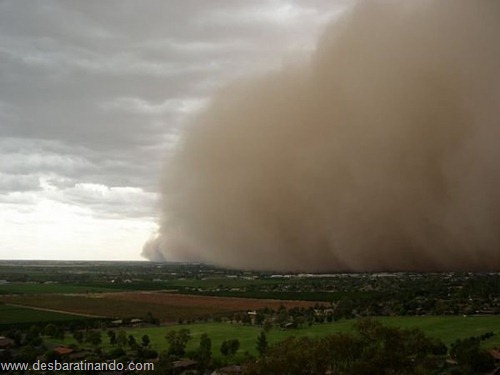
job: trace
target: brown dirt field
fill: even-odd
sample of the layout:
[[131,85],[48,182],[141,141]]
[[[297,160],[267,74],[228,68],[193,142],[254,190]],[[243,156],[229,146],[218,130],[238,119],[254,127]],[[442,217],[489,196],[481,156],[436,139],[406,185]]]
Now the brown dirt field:
[[163,322],[176,322],[180,320],[188,320],[231,312],[257,309],[267,307],[275,309],[282,305],[288,308],[293,307],[306,307],[313,306],[316,302],[238,298],[202,296],[155,292],[125,292],[123,293],[110,293],[79,295],[59,295],[55,294],[47,295],[21,296],[1,296],[0,300],[8,303],[80,314],[95,315],[113,318],[122,318],[145,317],[149,311]]
[[100,294],[105,298],[109,299],[133,301],[143,303],[151,303],[166,306],[178,306],[193,307],[201,309],[210,308],[218,309],[222,311],[232,311],[255,310],[267,307],[275,309],[282,305],[287,308],[298,307],[307,307],[314,306],[317,302],[305,301],[275,300],[269,299],[238,298],[236,297],[221,297],[194,295],[190,295],[174,293],[150,292],[124,292],[122,293],[106,293]]

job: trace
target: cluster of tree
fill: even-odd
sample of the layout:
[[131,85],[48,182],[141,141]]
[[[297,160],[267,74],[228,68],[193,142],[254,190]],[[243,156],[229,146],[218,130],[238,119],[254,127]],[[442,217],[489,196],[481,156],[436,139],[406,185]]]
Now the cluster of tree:
[[222,342],[220,349],[221,354],[226,358],[234,356],[238,350],[240,346],[240,343],[238,339],[229,339],[231,340],[226,340]]
[[199,343],[195,350],[188,351],[187,346],[192,337],[191,332],[187,329],[182,329],[178,330],[171,330],[165,335],[168,345],[168,349],[160,354],[156,373],[168,373],[172,371],[174,362],[184,358],[188,358],[196,361],[196,369],[202,373],[208,369],[214,369],[220,367],[224,364],[227,364],[229,360],[233,359],[240,347],[240,341],[237,339],[229,339],[222,342],[220,346],[219,350],[225,360],[222,362],[213,357],[212,344],[211,338],[205,333],[200,336]]
[[14,347],[19,350],[0,350],[0,362],[31,362],[35,360],[37,356],[41,355],[47,351],[47,349],[43,340],[44,330],[37,326],[32,326],[28,329],[23,330],[19,329],[14,329],[4,332],[4,336],[14,341]]
[[464,375],[483,374],[493,369],[495,364],[492,356],[485,350],[481,346],[481,341],[486,340],[495,335],[491,331],[478,337],[472,337],[461,340],[460,339],[451,345],[450,356],[456,360],[461,374]]
[[[113,330],[109,330],[105,333],[108,337],[109,343],[112,347],[108,354],[108,357],[114,359],[120,358],[126,360],[128,355],[132,355],[136,359],[143,360],[157,358],[158,352],[151,348],[149,336],[146,334],[142,336],[140,342],[137,342],[135,336],[129,334],[128,337],[124,330],[115,331]],[[90,331],[85,334],[85,342],[98,347],[102,341],[102,336],[100,331]]]
[[[361,316],[426,315],[500,314],[500,274],[445,273],[429,274],[400,273],[384,275],[368,274],[337,275],[337,277],[285,278],[281,281],[265,282],[258,282],[241,287],[238,291],[232,291],[229,285],[224,288],[220,287],[212,291],[192,291],[186,290],[187,293],[225,296],[323,301],[334,308],[333,319],[350,318]],[[248,323],[247,318],[242,317],[243,323]]]
[[167,333],[166,338],[169,345],[167,353],[171,356],[180,357],[184,356],[186,351],[186,347],[191,337],[190,331],[187,329],[181,329],[177,331],[172,330]]
[[397,375],[426,375],[447,373],[461,375],[487,374],[495,367],[494,359],[481,345],[481,341],[487,340],[494,336],[494,332],[488,332],[480,336],[459,340],[451,345],[450,356],[457,364],[446,362],[448,348],[441,341],[428,337],[421,330],[405,330],[383,326],[381,323],[368,319],[358,321],[353,333],[332,335],[317,339],[307,338],[290,338],[273,347],[269,347],[265,331],[261,332],[256,345],[260,358],[249,364],[246,369],[246,375],[285,373],[289,375],[310,375],[330,373],[338,375]]
[[255,325],[263,328],[267,332],[274,327],[278,327],[284,329],[288,329],[299,328],[305,325],[311,326],[312,324],[319,323],[333,322],[335,319],[334,314],[334,310],[330,307],[323,304],[317,304],[308,308],[302,307],[294,307],[287,309],[282,305],[276,310],[265,308],[257,310],[251,314],[244,312],[229,314],[226,319],[228,321],[248,325]]
[[[377,322],[369,320],[362,320],[356,326],[355,333],[336,334],[316,339],[308,337],[297,338],[293,337],[267,349],[267,344],[261,344],[261,356],[246,367],[246,375],[286,374],[291,375],[323,375],[329,373],[340,375],[379,375],[398,374],[403,375],[422,374],[438,374],[443,369],[447,348],[441,341],[427,337],[419,330],[403,330],[384,326]],[[264,339],[259,338],[258,342],[264,343]]]

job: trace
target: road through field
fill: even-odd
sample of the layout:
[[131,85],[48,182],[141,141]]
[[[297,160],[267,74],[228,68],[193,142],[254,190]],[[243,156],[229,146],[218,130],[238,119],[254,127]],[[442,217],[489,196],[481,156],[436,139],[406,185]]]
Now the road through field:
[[266,308],[277,309],[281,306],[288,308],[295,307],[305,307],[314,306],[315,302],[306,301],[272,300],[244,298],[202,296],[173,293],[143,292],[120,292],[114,293],[80,294],[76,295],[72,294],[33,295],[27,296],[0,296],[0,301],[14,305],[34,307],[51,311],[55,311],[91,317],[106,317],[118,319],[137,318],[143,318],[151,314],[163,323],[170,323],[182,321],[190,321],[202,318],[208,318],[225,314]]
[[84,317],[95,318],[107,318],[104,316],[96,315],[84,313],[73,312],[66,310],[62,310],[47,308],[33,306],[31,305],[21,304],[5,303],[6,306],[20,307],[24,308],[28,308],[34,310],[51,312],[64,314],[68,315],[72,315]]

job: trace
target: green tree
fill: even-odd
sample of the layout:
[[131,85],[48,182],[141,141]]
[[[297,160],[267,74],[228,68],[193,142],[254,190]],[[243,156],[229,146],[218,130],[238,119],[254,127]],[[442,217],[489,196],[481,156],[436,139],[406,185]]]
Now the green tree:
[[210,362],[212,354],[211,347],[212,349],[212,342],[209,336],[205,333],[201,335],[200,340],[199,346],[196,353],[196,358],[198,361],[200,365],[200,369],[201,371],[205,370],[208,365]]
[[148,348],[150,343],[150,340],[148,335],[143,335],[141,341],[141,346],[144,348]]
[[57,330],[57,326],[55,324],[51,323],[46,325],[44,331],[45,335],[50,337],[54,337]]
[[109,358],[114,359],[115,359],[126,356],[126,354],[125,350],[121,347],[116,347],[112,349],[108,352],[108,354]]
[[148,312],[144,320],[145,322],[151,324],[158,325],[160,324],[160,320],[157,318],[153,316],[151,312]]
[[229,339],[231,340],[226,340],[222,342],[220,349],[220,351],[226,358],[231,357],[237,352],[240,346],[240,343],[238,339]]
[[121,330],[119,330],[117,335],[116,338],[118,346],[122,348],[126,346],[127,344],[127,336],[125,331]]
[[273,324],[271,320],[270,319],[266,319],[264,323],[264,324],[263,328],[266,333],[269,333],[273,326]]
[[263,325],[265,320],[265,315],[260,312],[258,312],[255,316],[255,324],[259,326]]
[[25,336],[25,340],[28,342],[34,339],[34,338],[38,338],[40,335],[40,330],[36,325],[32,325],[26,333]]
[[43,344],[43,340],[40,336],[36,336],[31,339],[28,344],[32,347],[42,346],[41,345]]
[[252,323],[252,320],[249,314],[248,313],[244,313],[242,316],[241,321],[243,324],[247,325]]
[[185,353],[185,349],[188,343],[191,338],[190,331],[187,329],[181,329],[177,331],[173,330],[168,332],[166,336],[167,342],[169,343],[169,347],[168,351],[169,355],[178,356],[183,356]]
[[30,345],[22,347],[22,348],[16,359],[26,362],[33,362],[35,361],[38,354],[39,354],[35,348]]
[[107,333],[107,337],[108,335],[110,345],[114,346],[115,345],[117,344],[117,339],[115,331],[111,330],[108,330]]
[[86,342],[96,347],[100,345],[102,342],[102,340],[101,331],[97,330],[92,330],[94,331],[88,331],[85,336],[85,342]]
[[346,318],[348,319],[353,317],[353,310],[354,306],[352,300],[345,298],[340,299],[334,307],[333,318],[336,321],[342,318]]
[[63,328],[59,327],[55,330],[53,337],[60,340],[64,340],[65,334],[65,332]]
[[48,350],[45,354],[45,361],[47,362],[51,362],[60,361],[61,359],[61,357],[56,351],[52,350]]
[[80,345],[84,340],[84,333],[81,331],[76,331],[73,333],[73,337]]
[[130,349],[135,350],[138,348],[138,345],[134,336],[130,334],[128,337],[127,342]]
[[480,338],[473,337],[462,340],[458,340],[452,344],[450,355],[455,358],[463,374],[469,375],[475,374],[486,373],[494,368],[494,360],[488,352],[480,347]]
[[172,356],[167,352],[169,351],[164,351],[160,353],[159,353],[157,366],[156,364],[155,367],[155,372],[153,373],[162,374],[173,374],[173,361]]
[[261,331],[260,335],[258,336],[257,341],[256,348],[260,356],[261,355],[262,356],[266,351],[268,347],[268,344],[267,337],[264,331]]

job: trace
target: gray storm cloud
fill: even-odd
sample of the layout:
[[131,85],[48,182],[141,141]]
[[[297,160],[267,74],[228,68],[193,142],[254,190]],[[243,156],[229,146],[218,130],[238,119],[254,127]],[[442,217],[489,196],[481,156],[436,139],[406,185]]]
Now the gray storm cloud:
[[496,0],[362,1],[326,29],[309,61],[301,66],[295,64],[261,76],[235,82],[217,93],[206,108],[186,125],[178,145],[166,163],[162,187],[162,218],[159,236],[145,245],[143,255],[150,259],[201,261],[222,266],[253,269],[323,271],[347,270],[364,271],[387,270],[500,270],[500,42],[500,3]]

